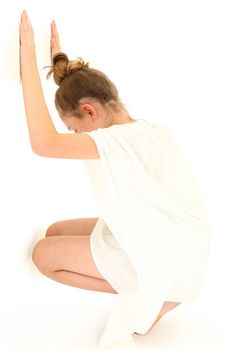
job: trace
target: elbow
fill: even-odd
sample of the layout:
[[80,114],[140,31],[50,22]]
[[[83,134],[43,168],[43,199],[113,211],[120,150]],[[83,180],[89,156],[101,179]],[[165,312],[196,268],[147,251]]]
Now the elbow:
[[36,155],[43,156],[44,156],[44,151],[42,147],[40,146],[42,145],[37,146],[39,145],[31,144],[31,148],[34,154],[35,153]]
[[50,157],[53,152],[53,149],[56,144],[56,138],[54,137],[49,136],[49,137],[42,139],[41,138],[33,141],[31,139],[31,148],[34,154],[44,157]]
[[35,153],[37,155],[44,157],[46,157],[47,152],[46,151],[47,148],[45,143],[41,142],[37,143],[33,142],[33,144],[31,141],[31,148],[34,154]]

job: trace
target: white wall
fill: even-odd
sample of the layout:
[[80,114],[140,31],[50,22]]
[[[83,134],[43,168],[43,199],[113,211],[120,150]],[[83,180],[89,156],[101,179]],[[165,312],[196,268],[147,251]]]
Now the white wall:
[[18,52],[20,15],[23,9],[27,10],[33,24],[36,40],[38,63],[47,103],[57,129],[63,132],[67,131],[57,116],[53,103],[56,86],[52,80],[46,81],[46,71],[41,68],[50,64],[49,53],[50,22],[55,18],[59,30],[63,49],[72,59],[81,56],[93,67],[104,71],[115,83],[119,90],[121,98],[135,118],[143,118],[155,124],[171,124],[183,153],[199,182],[208,207],[213,231],[213,243],[207,279],[199,299],[191,304],[178,308],[167,315],[158,327],[158,332],[139,341],[140,345],[169,349],[220,349],[230,348],[230,328],[232,304],[230,281],[232,277],[232,225],[231,221],[233,188],[232,183],[232,106],[233,74],[232,35],[233,31],[231,1],[209,1],[205,0],[187,1],[120,0],[116,1],[98,0],[74,1],[70,0],[41,2],[36,1],[8,0],[0,10],[0,53],[1,101],[0,151],[1,167],[0,195],[1,213],[0,279],[1,283],[0,314],[1,331],[0,346],[3,350],[51,349],[92,349],[100,335],[106,319],[113,295],[77,289],[52,281],[38,272],[31,260],[32,249],[38,239],[43,238],[46,227],[54,221],[77,217],[99,216],[81,161],[45,158],[38,157],[31,151],[24,112],[19,72]]

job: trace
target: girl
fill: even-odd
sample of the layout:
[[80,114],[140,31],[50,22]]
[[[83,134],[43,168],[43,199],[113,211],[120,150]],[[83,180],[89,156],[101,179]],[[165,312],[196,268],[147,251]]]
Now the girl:
[[[159,320],[167,312],[193,297],[200,288],[206,267],[208,252],[208,225],[205,209],[194,181],[181,158],[172,138],[161,128],[154,128],[143,120],[133,119],[121,101],[115,86],[104,73],[92,68],[80,58],[72,61],[62,52],[55,22],[51,22],[51,67],[48,77],[52,74],[55,82],[59,87],[55,97],[55,104],[59,115],[64,123],[75,134],[62,134],[57,132],[53,124],[44,99],[37,67],[33,29],[26,11],[22,12],[20,26],[20,70],[27,123],[32,150],[38,155],[47,157],[81,159],[87,167],[96,197],[103,214],[102,218],[83,218],[56,222],[47,229],[46,237],[38,242],[34,249],[32,259],[41,273],[59,282],[80,288],[129,296],[129,299],[118,299],[109,322],[115,333],[106,331],[102,340],[103,345],[118,342],[124,338],[121,334],[146,334]],[[177,198],[185,195],[186,200],[176,202]],[[179,192],[179,187],[188,183],[187,187]],[[127,312],[125,305],[130,306]],[[173,210],[177,204],[177,211]]]

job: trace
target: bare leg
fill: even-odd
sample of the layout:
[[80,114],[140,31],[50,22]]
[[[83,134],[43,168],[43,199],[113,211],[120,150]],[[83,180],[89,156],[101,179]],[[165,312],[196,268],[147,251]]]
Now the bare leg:
[[[84,262],[82,258],[85,268],[82,272],[79,259],[78,269],[77,267],[78,257],[82,257],[76,252],[75,264],[71,263],[69,268],[62,266],[56,267],[58,262],[54,262],[51,267],[51,262],[54,258],[54,254],[56,250],[54,246],[45,253],[43,246],[48,249],[47,244],[42,244],[42,248],[38,256],[42,255],[42,259],[35,258],[37,254],[34,254],[34,261],[38,268],[43,274],[56,281],[75,287],[90,290],[112,293],[117,294],[117,292],[96,270],[89,252],[81,249],[82,253],[89,257],[88,261]],[[41,243],[49,242],[49,237],[56,236],[90,236],[99,217],[94,218],[84,218],[65,220],[53,224],[46,230],[46,238]],[[146,334],[154,327],[163,315],[179,305],[181,303],[166,301],[163,305],[159,314],[152,326]],[[75,245],[80,245],[81,241],[72,242],[72,250]],[[50,264],[46,265],[46,260],[50,258]],[[77,238],[73,237],[72,241],[75,240],[80,240]],[[53,237],[54,241],[55,243],[57,238]],[[62,250],[64,253],[64,247],[62,244]],[[67,246],[67,253],[70,248]],[[59,266],[61,262],[61,259],[59,259]],[[89,268],[86,268],[91,264]],[[136,333],[134,333],[140,335],[142,334]],[[61,240],[57,237],[60,242]],[[38,246],[36,250],[38,251]]]
[[43,274],[52,279],[58,282],[72,286],[78,288],[102,292],[117,294],[116,290],[112,288],[112,287],[106,280],[89,276],[80,274],[76,272],[65,270],[56,270],[58,271],[43,272]]
[[98,218],[99,217],[95,217],[93,218],[88,218],[70,219],[57,222],[56,222],[49,226],[46,232],[46,237],[53,236],[90,236],[97,222]]
[[34,263],[40,272],[50,278],[62,283],[70,285],[78,288],[118,294],[115,290],[104,278],[96,266],[91,253],[90,244],[90,236],[54,236],[50,237],[47,237],[38,241],[34,249],[32,257]]

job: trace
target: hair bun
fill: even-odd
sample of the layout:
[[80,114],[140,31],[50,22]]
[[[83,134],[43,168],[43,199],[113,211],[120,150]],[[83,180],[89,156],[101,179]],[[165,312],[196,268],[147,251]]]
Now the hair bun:
[[61,52],[57,52],[53,57],[53,65],[47,75],[47,79],[49,78],[52,73],[53,73],[53,77],[56,84],[60,86],[61,83],[65,78],[73,73],[78,70],[81,70],[89,68],[89,63],[85,63],[85,61],[80,57],[79,57],[75,60],[69,60],[68,56],[65,53]]
[[67,64],[69,61],[69,60],[66,54],[62,52],[60,52],[56,53],[53,57],[53,63],[54,67],[59,61],[65,61]]
[[75,60],[70,60],[68,64],[67,71],[68,75],[69,74],[77,70],[86,69],[84,68],[89,68],[89,63],[85,63],[85,61],[80,57],[79,57]]

